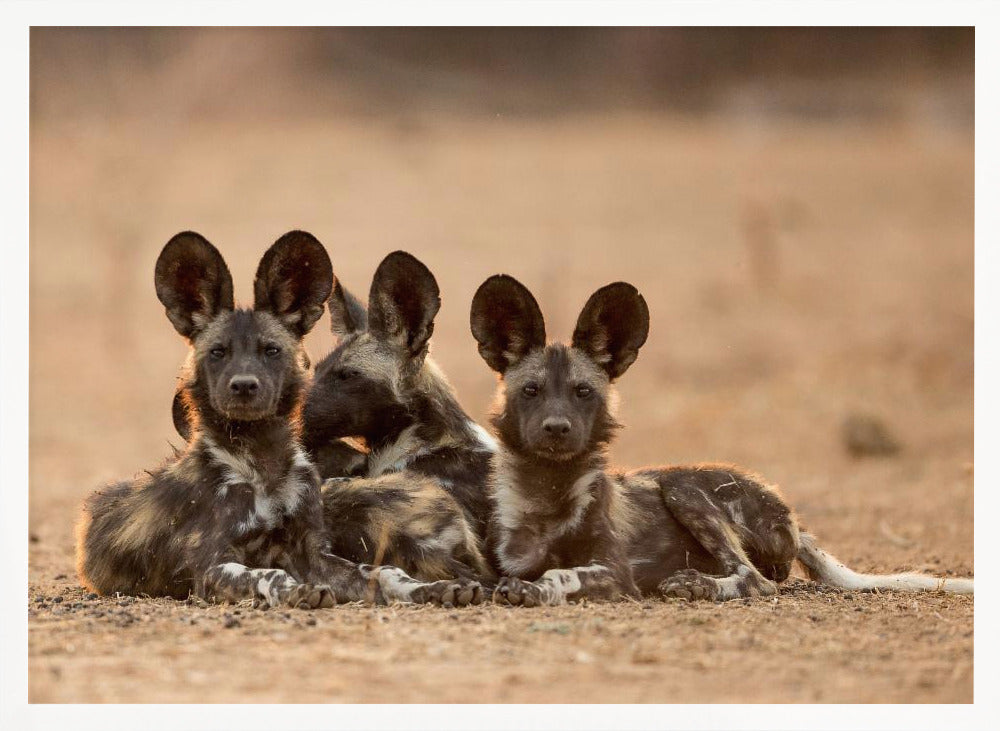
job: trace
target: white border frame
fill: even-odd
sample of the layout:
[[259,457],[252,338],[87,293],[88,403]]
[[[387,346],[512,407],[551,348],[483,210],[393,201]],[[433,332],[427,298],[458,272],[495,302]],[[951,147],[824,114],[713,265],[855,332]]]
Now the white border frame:
[[[0,569],[8,594],[0,609],[0,724],[7,728],[88,728],[129,717],[127,710],[93,706],[27,704],[27,559],[28,459],[28,47],[30,26],[63,25],[695,25],[785,25],[976,25],[976,129],[976,194],[976,372],[982,375],[975,391],[975,435],[980,445],[997,443],[997,389],[991,377],[1000,373],[995,325],[988,315],[996,312],[998,260],[998,117],[995,90],[1000,87],[1000,30],[988,0],[952,0],[948,2],[872,0],[812,1],[803,0],[622,2],[551,0],[475,3],[452,1],[331,4],[315,2],[177,2],[168,4],[123,2],[30,2],[19,0],[0,6],[0,92],[3,133],[0,137],[0,204],[6,231],[0,273],[0,462]],[[776,706],[729,705],[480,707],[470,715],[439,706],[172,706],[135,708],[145,729],[242,728],[429,728],[508,727],[511,718],[522,728],[717,728],[990,728],[998,716],[998,682],[995,571],[996,544],[982,530],[976,538],[980,616],[975,628],[974,706],[823,706],[804,717]],[[984,460],[978,467],[979,483],[988,487],[977,496],[976,513],[985,518],[996,506],[997,468]]]

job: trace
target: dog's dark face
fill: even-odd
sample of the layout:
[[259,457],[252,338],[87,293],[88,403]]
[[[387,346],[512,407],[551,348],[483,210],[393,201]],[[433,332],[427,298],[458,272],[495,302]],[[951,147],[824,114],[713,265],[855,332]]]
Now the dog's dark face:
[[300,398],[308,363],[300,341],[320,317],[332,287],[332,267],[323,246],[309,234],[297,231],[284,235],[263,255],[254,283],[254,309],[234,309],[232,278],[221,255],[207,240],[192,232],[178,234],[165,246],[157,262],[155,280],[157,294],[177,331],[189,340],[192,347],[188,374],[174,405],[175,423],[183,435],[188,427],[186,414],[179,414],[185,403],[203,417],[210,414],[225,422],[251,422],[277,415],[289,415]]
[[197,376],[192,380],[204,394],[213,409],[233,421],[254,421],[277,413],[281,397],[300,388],[302,373],[299,342],[274,317],[265,312],[237,310],[217,316],[194,343],[194,368]]
[[609,401],[613,398],[612,382],[625,372],[635,359],[648,334],[648,309],[642,296],[629,284],[617,283],[606,286],[591,296],[579,317],[571,345],[545,344],[545,326],[538,304],[527,289],[511,277],[500,275],[489,278],[478,290],[472,303],[471,326],[484,361],[502,375],[493,422],[502,441],[510,450],[552,461],[568,461],[591,452],[609,441],[616,424]]
[[438,285],[429,270],[414,257],[404,252],[394,252],[386,257],[378,267],[370,289],[368,310],[336,282],[329,303],[333,332],[338,336],[337,348],[318,364],[307,398],[303,415],[305,444],[310,450],[340,437],[363,437],[370,442],[382,435],[395,433],[413,419],[408,409],[417,376],[423,366],[440,301]]

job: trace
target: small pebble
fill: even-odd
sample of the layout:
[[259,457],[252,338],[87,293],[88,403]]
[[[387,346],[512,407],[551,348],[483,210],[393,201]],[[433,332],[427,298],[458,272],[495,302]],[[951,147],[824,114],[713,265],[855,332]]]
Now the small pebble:
[[226,615],[224,619],[224,628],[231,628],[239,626],[240,624],[239,620],[235,617],[231,615]]
[[64,601],[64,598],[60,596],[56,596],[51,600],[55,603],[60,603]]

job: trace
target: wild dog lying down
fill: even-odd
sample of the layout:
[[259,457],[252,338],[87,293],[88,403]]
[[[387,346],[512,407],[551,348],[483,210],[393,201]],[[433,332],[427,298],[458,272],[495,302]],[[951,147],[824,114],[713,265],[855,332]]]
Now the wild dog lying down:
[[[303,412],[303,444],[325,480],[323,487],[324,519],[336,554],[357,562],[396,565],[417,579],[432,581],[450,577],[490,577],[490,569],[480,550],[488,512],[485,485],[495,441],[462,410],[451,387],[428,355],[429,341],[440,302],[439,288],[431,272],[412,255],[399,251],[386,256],[377,269],[370,290],[371,313],[335,279],[329,303],[332,329],[339,345],[318,366],[307,395]],[[174,426],[187,441],[191,436],[191,419],[183,397],[183,383],[173,401]],[[363,445],[360,451],[345,444],[344,437]]]
[[474,295],[470,326],[485,362],[501,375],[493,423],[500,440],[491,478],[492,511],[486,549],[502,576],[493,596],[496,602],[532,606],[581,598],[608,599],[657,593],[674,597],[722,600],[775,593],[798,558],[814,580],[846,589],[939,590],[972,594],[972,579],[942,579],[916,574],[884,576],[854,573],[818,547],[813,537],[801,532],[798,521],[775,489],[743,470],[723,465],[653,468],[624,473],[608,471],[606,451],[617,425],[611,410],[612,383],[628,369],[648,335],[648,309],[642,296],[630,284],[612,283],[593,294],[581,312],[570,345],[547,344],[542,313],[530,292],[513,278],[502,275],[489,278]]
[[300,341],[319,318],[332,287],[332,268],[324,248],[311,236],[300,231],[287,233],[263,255],[254,282],[254,309],[234,309],[232,278],[219,252],[200,235],[188,232],[173,237],[162,250],[155,269],[156,291],[170,321],[192,346],[184,395],[194,419],[192,438],[186,450],[162,467],[92,494],[86,501],[78,528],[77,559],[80,582],[100,593],[184,597],[191,594],[220,601],[250,599],[272,606],[284,604],[308,608],[332,606],[334,602],[362,599],[467,603],[479,587],[464,581],[416,582],[396,568],[359,565],[332,554],[323,524],[318,473],[299,444],[299,415],[308,365]]
[[462,410],[450,385],[428,355],[434,319],[441,305],[438,285],[430,270],[414,257],[398,250],[381,261],[371,284],[368,310],[336,281],[329,302],[333,332],[338,338],[337,348],[319,363],[305,402],[303,443],[316,460],[324,477],[334,477],[344,467],[343,437],[351,437],[364,445],[363,478],[326,481],[323,490],[324,517],[336,553],[359,561],[392,563],[418,578],[429,580],[446,576],[489,576],[489,567],[479,549],[488,513],[485,485],[495,441]]

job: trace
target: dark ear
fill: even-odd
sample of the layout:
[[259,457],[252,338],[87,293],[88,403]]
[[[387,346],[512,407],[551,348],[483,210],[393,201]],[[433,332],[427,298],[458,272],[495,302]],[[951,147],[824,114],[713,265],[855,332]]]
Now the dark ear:
[[572,346],[583,351],[606,372],[612,380],[622,375],[636,359],[639,349],[647,340],[649,325],[649,314],[646,302],[633,285],[617,281],[600,289],[590,297],[579,316],[572,340]]
[[154,282],[157,296],[166,309],[167,317],[182,336],[192,339],[221,311],[234,309],[232,277],[221,255],[215,247],[199,234],[189,231],[177,234],[164,246],[155,265]]
[[333,278],[332,266],[328,254],[318,240],[310,234],[302,231],[291,231],[280,238],[266,251],[258,267],[254,283],[254,309],[274,314],[299,339],[308,333],[322,314],[324,305],[331,293]]
[[172,417],[175,428],[179,435],[186,441],[190,441],[191,433],[191,425],[190,421],[191,417],[183,394],[183,388],[178,387],[173,399],[172,408]]
[[492,369],[502,374],[533,349],[544,347],[546,338],[544,320],[537,302],[526,287],[509,275],[493,275],[481,285],[474,296],[471,309],[470,322],[472,333],[478,343],[479,353]]
[[328,302],[328,307],[330,312],[332,333],[340,338],[348,334],[366,329],[368,320],[365,306],[355,297],[341,286],[340,281],[334,277],[333,290]]
[[369,331],[377,337],[397,341],[406,347],[411,356],[419,355],[425,348],[433,332],[434,319],[441,305],[438,285],[434,277],[424,264],[408,253],[397,251],[388,255],[380,264],[374,276],[369,296],[368,323]]

